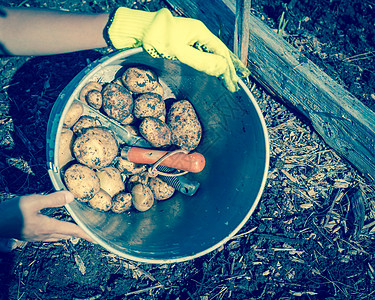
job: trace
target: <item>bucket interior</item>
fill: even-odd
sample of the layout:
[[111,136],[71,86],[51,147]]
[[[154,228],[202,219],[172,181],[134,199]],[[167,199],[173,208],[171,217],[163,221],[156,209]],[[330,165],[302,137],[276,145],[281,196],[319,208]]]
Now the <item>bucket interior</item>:
[[80,73],[64,90],[58,99],[51,113],[47,135],[47,159],[49,158],[50,175],[56,190],[65,189],[57,159],[58,153],[58,144],[64,116],[71,103],[78,98],[79,90],[89,81],[94,80],[108,82],[115,78],[122,69],[128,65],[141,64],[151,67],[165,85],[169,87],[177,99],[188,99],[193,104],[203,128],[202,139],[196,150],[205,156],[206,164],[203,171],[195,174],[190,173],[185,176],[200,183],[200,187],[194,196],[186,196],[176,191],[173,197],[164,201],[159,201],[147,212],[138,212],[134,210],[120,214],[96,211],[86,204],[75,201],[67,206],[68,211],[79,225],[100,244],[110,251],[123,257],[137,261],[154,263],[177,262],[194,258],[209,252],[223,244],[243,226],[254,210],[261,196],[267,175],[269,155],[266,128],[258,106],[244,84],[240,80],[240,91],[233,94],[224,88],[217,78],[206,75],[176,61],[152,58],[140,49],[134,49],[109,56]]

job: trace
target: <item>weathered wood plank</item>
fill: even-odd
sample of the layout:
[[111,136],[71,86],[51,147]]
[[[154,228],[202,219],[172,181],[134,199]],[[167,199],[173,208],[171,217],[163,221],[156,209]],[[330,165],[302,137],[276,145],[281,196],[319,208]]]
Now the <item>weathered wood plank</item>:
[[235,22],[233,51],[240,59],[245,66],[247,66],[248,54],[249,41],[250,19],[251,4],[251,0],[236,0]]
[[[248,65],[252,73],[252,77],[259,82],[270,92],[281,99],[289,106],[293,107],[310,120],[312,125],[325,141],[329,145],[352,164],[366,176],[373,180],[375,179],[375,114],[335,81],[273,31],[258,18],[251,14],[250,19],[250,29]],[[213,0],[209,1],[187,0],[167,0],[174,10],[186,16],[202,20],[211,31],[216,34],[220,32],[228,46],[233,45],[233,36],[235,17],[235,0]]]

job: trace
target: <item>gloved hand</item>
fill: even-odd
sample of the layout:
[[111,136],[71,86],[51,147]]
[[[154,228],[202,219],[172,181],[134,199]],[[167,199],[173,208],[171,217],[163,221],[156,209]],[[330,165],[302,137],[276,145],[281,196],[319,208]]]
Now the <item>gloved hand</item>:
[[220,39],[210,32],[207,28],[201,21],[193,19],[180,17],[173,17],[169,10],[163,8],[157,12],[147,12],[120,7],[115,13],[111,21],[108,26],[108,37],[113,46],[117,49],[142,46],[152,57],[161,57],[171,59],[178,59],[179,61],[207,74],[221,78],[224,84],[230,91],[234,92],[238,90],[237,77],[236,70],[240,76],[249,76],[250,72],[241,62],[225,45]]

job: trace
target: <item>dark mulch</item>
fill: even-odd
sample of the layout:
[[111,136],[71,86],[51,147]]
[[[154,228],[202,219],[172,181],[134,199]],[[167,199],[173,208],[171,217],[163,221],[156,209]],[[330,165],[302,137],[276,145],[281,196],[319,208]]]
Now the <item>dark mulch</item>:
[[[255,96],[267,123],[270,138],[271,161],[266,188],[257,209],[239,233],[224,246],[202,257],[188,262],[163,265],[143,264],[126,260],[83,240],[52,243],[28,243],[10,253],[0,255],[1,299],[246,299],[374,299],[375,261],[374,257],[375,207],[375,187],[323,142],[321,138],[300,118],[266,93],[257,83],[250,80],[248,86]],[[0,59],[0,75],[2,86],[0,93],[1,121],[0,193],[2,201],[14,195],[52,192],[53,188],[47,173],[45,150],[46,127],[51,107],[64,86],[82,69],[106,51],[101,50],[43,57],[4,57]],[[288,23],[283,33],[284,37],[373,110],[375,99],[374,68],[374,3],[370,1],[298,1],[260,0],[252,2],[254,12],[277,31],[282,11]],[[95,12],[107,11],[117,5],[154,10],[164,5],[162,1],[11,1],[2,3],[7,5],[57,8]],[[64,209],[55,209],[47,212],[56,218],[71,219]]]

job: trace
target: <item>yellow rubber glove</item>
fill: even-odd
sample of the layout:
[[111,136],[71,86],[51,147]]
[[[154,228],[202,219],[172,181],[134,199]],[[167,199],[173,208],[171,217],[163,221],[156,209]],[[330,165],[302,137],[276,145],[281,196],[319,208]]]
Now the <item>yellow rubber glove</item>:
[[183,63],[207,74],[221,78],[224,84],[230,91],[234,92],[238,90],[237,77],[236,70],[240,76],[248,77],[250,72],[241,62],[225,45],[220,39],[210,32],[207,28],[201,21],[189,18],[177,17],[173,17],[168,9],[162,9],[157,12],[147,12],[120,7],[116,11],[108,27],[108,37],[113,46],[117,49],[142,46],[152,57],[161,57],[171,59],[177,59]]

